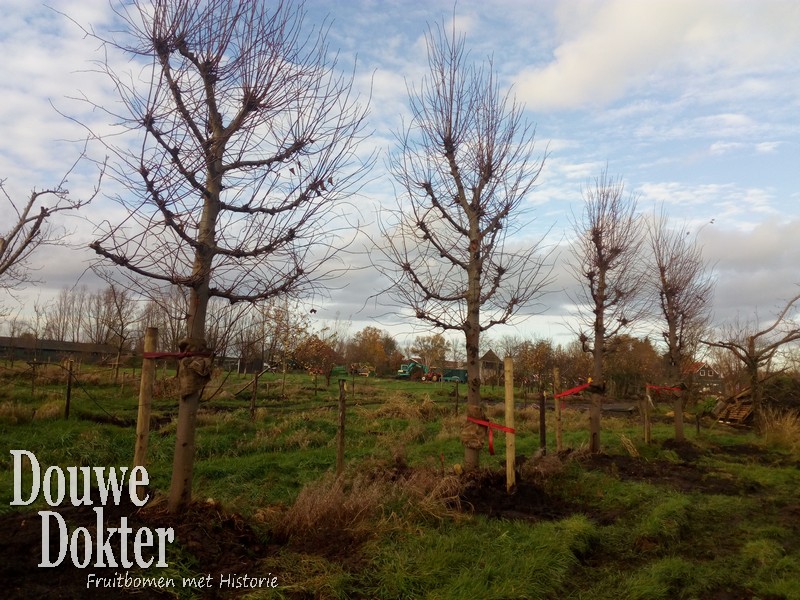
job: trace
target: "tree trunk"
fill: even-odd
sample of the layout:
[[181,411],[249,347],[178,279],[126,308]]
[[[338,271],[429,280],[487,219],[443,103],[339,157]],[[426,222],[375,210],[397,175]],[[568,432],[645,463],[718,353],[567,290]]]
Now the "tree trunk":
[[[175,450],[168,508],[172,514],[187,506],[191,502],[192,492],[193,463],[195,451],[196,418],[205,383],[210,379],[210,360],[198,357],[180,358],[180,395]],[[190,337],[178,344],[182,352],[206,352],[203,330],[208,301],[207,284],[203,293],[192,289],[190,296],[190,318]]]
[[[466,416],[477,419],[483,419],[484,415],[481,407],[480,388],[481,380],[480,376],[479,335],[477,328],[468,326],[466,333],[467,375],[467,411]],[[483,446],[485,435],[485,428],[467,420],[462,431],[462,441],[464,445],[464,470],[478,469],[479,465],[480,450]]]
[[673,404],[675,431],[675,439],[677,442],[681,442],[685,441],[684,430],[683,416],[684,398],[685,393],[683,391],[678,392]]
[[[483,420],[485,419],[481,404],[481,381],[479,347],[480,349],[480,298],[481,282],[479,241],[477,216],[472,215],[471,222],[470,262],[468,270],[468,288],[466,301],[467,317],[464,329],[467,363],[467,417]],[[480,450],[483,446],[486,435],[486,427],[467,421],[463,427],[461,437],[465,448],[464,461],[464,468],[468,470],[477,469],[479,465]]]
[[[593,362],[592,385],[604,391],[603,359],[605,339],[604,311],[603,304],[605,300],[605,275],[601,272],[599,278],[595,314],[595,320],[593,350]],[[601,445],[600,440],[602,403],[603,397],[601,393],[590,393],[591,402],[589,418],[590,451],[593,455],[601,452]]]
[[[173,468],[168,506],[168,510],[173,514],[191,503],[196,421],[197,412],[205,385],[211,378],[211,359],[204,356],[190,356],[179,360],[180,397]],[[213,257],[211,249],[215,242],[215,227],[219,206],[219,186],[209,185],[210,194],[206,201],[197,239],[203,244],[196,249],[192,278],[198,283],[190,289],[188,311],[188,338],[178,343],[181,352],[206,353],[205,328],[209,297],[209,287]]]

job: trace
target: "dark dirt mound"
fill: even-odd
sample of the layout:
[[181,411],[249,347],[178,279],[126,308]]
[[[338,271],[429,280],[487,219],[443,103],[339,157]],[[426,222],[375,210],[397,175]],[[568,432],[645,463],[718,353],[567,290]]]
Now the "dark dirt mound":
[[674,451],[683,461],[694,461],[706,454],[706,452],[702,449],[688,441],[680,441],[670,438],[661,443],[663,448]]
[[575,513],[576,509],[561,500],[550,497],[544,490],[529,482],[517,480],[516,490],[511,494],[507,493],[505,472],[485,470],[475,473],[467,483],[464,490],[460,496],[460,500],[463,510],[498,518],[515,519],[530,521],[551,520],[563,518]]
[[598,454],[585,459],[586,467],[597,469],[623,480],[632,480],[645,481],[652,484],[667,486],[682,492],[695,492],[726,495],[738,495],[757,492],[761,486],[754,482],[744,482],[726,477],[722,477],[707,468],[687,462],[679,463],[661,460],[653,460],[649,461],[639,457],[621,456],[613,456]]
[[[256,560],[266,551],[255,532],[237,515],[224,514],[216,504],[195,503],[179,515],[169,515],[162,506],[139,508],[128,501],[117,506],[111,503],[103,507],[104,527],[119,527],[121,518],[126,516],[128,525],[134,532],[143,527],[173,527],[175,534],[175,543],[189,551],[196,559],[197,575],[211,574],[216,579],[220,573],[255,573]],[[87,589],[88,574],[109,578],[125,573],[125,568],[75,568],[68,554],[59,566],[47,568],[37,566],[42,559],[42,519],[36,512],[10,514],[0,518],[0,584],[4,598],[29,600],[39,598],[55,599],[129,597],[174,597],[164,590],[153,588],[143,590],[119,588],[109,589]],[[52,508],[64,518],[71,533],[78,527],[84,527],[95,537],[98,517],[91,506]],[[58,529],[53,521],[50,533],[50,556],[53,561],[58,554]],[[111,543],[115,556],[119,560],[119,543]],[[214,598],[217,591],[212,589],[203,597]],[[130,576],[137,575],[136,569],[130,569]],[[132,545],[127,557],[133,558]],[[149,558],[145,550],[142,557]]]

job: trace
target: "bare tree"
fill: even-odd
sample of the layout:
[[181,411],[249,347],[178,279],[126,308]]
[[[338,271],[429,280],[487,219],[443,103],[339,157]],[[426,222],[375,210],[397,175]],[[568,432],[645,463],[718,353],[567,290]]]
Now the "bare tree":
[[743,364],[748,374],[754,410],[756,418],[760,418],[763,412],[761,371],[769,367],[778,352],[785,346],[800,339],[800,324],[797,319],[797,315],[792,315],[797,309],[800,302],[800,294],[797,294],[785,304],[771,323],[761,329],[755,324],[727,328],[724,332],[723,339],[716,341],[700,340],[710,347],[728,350]]
[[[671,384],[688,389],[685,375],[689,360],[693,360],[700,338],[708,325],[710,314],[710,305],[713,293],[713,281],[707,273],[701,250],[695,238],[691,238],[684,226],[675,230],[668,227],[667,216],[663,209],[648,224],[648,237],[653,263],[650,278],[659,301],[660,315],[663,326],[662,336],[667,346],[667,376]],[[674,405],[676,440],[683,440],[683,404],[685,400],[685,392],[677,392]]]
[[134,326],[141,316],[136,309],[136,300],[131,291],[112,283],[104,292],[106,307],[108,338],[116,348],[116,355],[114,371],[114,383],[118,382],[121,359],[124,350],[130,343]]
[[[376,266],[392,280],[391,295],[419,319],[439,329],[462,331],[465,337],[468,379],[468,417],[481,418],[479,355],[481,333],[498,324],[508,323],[518,311],[539,297],[550,276],[538,243],[512,252],[510,237],[521,224],[520,211],[542,168],[544,159],[534,157],[534,128],[523,120],[523,108],[509,95],[501,92],[491,61],[479,66],[468,61],[464,36],[445,32],[445,26],[431,27],[426,35],[429,71],[419,85],[408,88],[413,121],[398,135],[398,147],[391,161],[392,172],[403,193],[396,208],[381,223],[385,244],[382,251],[388,262]],[[464,467],[470,469],[477,468],[486,428],[467,421],[461,433],[465,451]]]
[[334,259],[344,243],[336,224],[342,202],[359,187],[371,159],[357,156],[357,143],[362,136],[366,110],[352,93],[352,77],[341,76],[325,41],[325,29],[305,34],[303,5],[245,0],[155,0],[137,0],[116,10],[124,25],[122,37],[100,41],[133,57],[144,73],[131,76],[114,71],[109,63],[100,65],[120,94],[122,114],[114,114],[111,107],[96,107],[139,134],[138,151],[106,141],[117,160],[112,171],[127,189],[117,200],[129,211],[125,223],[100,228],[100,235],[90,248],[135,279],[188,288],[188,337],[182,341],[181,396],[169,507],[174,512],[191,500],[195,422],[198,403],[210,373],[205,324],[210,297],[221,297],[233,302],[257,302],[281,295],[308,293],[336,272]]
[[[77,160],[56,186],[52,188],[31,191],[30,195],[23,201],[13,199],[5,186],[5,180],[0,180],[0,204],[5,205],[0,211],[5,215],[3,224],[9,228],[0,231],[0,289],[15,289],[22,285],[36,282],[32,276],[31,255],[42,246],[64,244],[67,233],[63,227],[54,224],[52,217],[58,213],[77,210],[90,203],[98,192],[104,168],[101,169],[97,185],[87,198],[82,200],[72,198],[67,187],[68,177],[78,163]],[[84,157],[82,153],[78,161]]]
[[109,326],[112,319],[112,312],[113,308],[106,291],[99,289],[88,294],[82,317],[83,323],[84,340],[93,344],[105,344],[109,343],[111,332]]
[[580,307],[579,321],[589,330],[580,330],[579,337],[583,350],[592,354],[592,405],[590,409],[590,450],[596,453],[600,451],[600,425],[602,397],[605,389],[604,369],[604,357],[610,350],[608,342],[642,315],[641,291],[644,278],[641,250],[643,240],[641,220],[636,211],[637,205],[635,197],[625,194],[623,180],[610,177],[605,169],[584,192],[584,209],[581,218],[573,217],[572,223],[576,238],[570,264],[574,276],[580,285],[575,303]]
[[66,341],[69,334],[69,329],[70,317],[72,312],[73,296],[72,290],[67,287],[60,290],[58,297],[55,300],[48,308],[46,317],[45,334],[47,338],[59,341]]

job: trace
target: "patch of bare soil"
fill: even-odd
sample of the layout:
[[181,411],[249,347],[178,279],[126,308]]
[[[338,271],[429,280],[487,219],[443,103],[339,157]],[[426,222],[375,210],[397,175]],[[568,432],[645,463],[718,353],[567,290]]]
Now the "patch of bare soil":
[[640,457],[618,456],[599,454],[587,457],[584,462],[588,468],[596,469],[624,480],[644,481],[651,484],[667,486],[682,492],[694,492],[727,495],[738,495],[760,491],[761,486],[755,482],[744,482],[727,476],[723,477],[704,467],[688,462],[677,463],[663,460],[646,460]]
[[767,466],[793,467],[800,468],[800,462],[793,457],[783,455],[754,444],[736,444],[717,447],[712,449],[711,452],[718,456],[724,455],[736,462],[740,462],[748,464],[755,463]]
[[[15,513],[0,517],[0,586],[6,599],[49,599],[151,597],[174,597],[165,591],[156,588],[140,589],[87,589],[87,576],[92,572],[98,577],[112,578],[125,573],[125,568],[77,568],[73,565],[68,551],[65,559],[58,567],[37,567],[42,558],[42,519],[36,512],[23,514]],[[237,515],[223,514],[216,504],[195,503],[180,515],[170,515],[161,507],[138,508],[128,501],[116,506],[111,503],[104,507],[104,527],[119,527],[121,518],[126,516],[128,525],[134,532],[141,527],[172,527],[175,532],[175,543],[189,551],[196,559],[197,575],[211,574],[216,580],[221,573],[256,574],[256,562],[266,551],[255,532]],[[90,506],[52,508],[63,516],[71,533],[77,527],[85,527],[95,540],[97,516]],[[50,557],[53,561],[58,555],[58,531],[53,520],[50,533]],[[205,598],[232,597],[236,595],[211,588]],[[115,555],[119,561],[119,545],[112,542]],[[128,558],[133,557],[132,546],[128,550]],[[130,576],[136,575],[135,569],[130,569]],[[143,558],[150,557],[145,550]]]
[[727,587],[719,588],[710,592],[704,596],[704,600],[753,600],[755,597],[759,600],[785,600],[785,596],[770,594],[765,595],[761,594],[756,594],[750,590],[739,588],[734,589]]
[[562,500],[552,498],[538,486],[530,482],[517,480],[516,490],[512,494],[507,493],[505,471],[482,470],[471,475],[460,496],[462,509],[491,517],[529,521],[554,520],[563,518],[575,513],[577,509]]

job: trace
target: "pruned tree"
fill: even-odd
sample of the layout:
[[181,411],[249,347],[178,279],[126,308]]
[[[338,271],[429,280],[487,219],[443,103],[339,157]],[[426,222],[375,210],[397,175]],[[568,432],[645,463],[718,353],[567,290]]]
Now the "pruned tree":
[[642,289],[645,273],[641,252],[643,241],[642,221],[636,211],[637,207],[636,197],[626,194],[622,179],[610,177],[606,169],[583,191],[584,207],[581,216],[572,218],[572,227],[576,236],[569,265],[579,285],[575,300],[580,312],[578,316],[582,328],[578,333],[583,350],[592,355],[592,404],[590,410],[590,450],[595,453],[600,452],[600,426],[602,397],[605,392],[604,358],[610,350],[609,341],[643,315]]
[[[523,109],[510,94],[502,92],[491,62],[472,64],[465,49],[465,37],[440,25],[427,31],[428,72],[419,84],[408,87],[412,120],[397,136],[397,147],[391,159],[391,170],[402,191],[397,208],[382,218],[383,256],[386,261],[376,266],[392,280],[390,295],[418,319],[443,331],[456,330],[464,333],[468,379],[468,417],[482,418],[479,358],[481,333],[496,325],[509,322],[516,313],[539,297],[549,280],[549,270],[538,242],[513,248],[511,237],[522,223],[523,205],[544,165],[544,158],[534,155],[534,128],[523,119]],[[464,467],[470,470],[477,467],[486,429],[467,420],[461,433],[465,449]]]
[[114,38],[87,31],[112,50],[127,53],[141,72],[132,75],[115,71],[109,61],[100,65],[119,93],[121,110],[97,106],[138,136],[135,144],[124,145],[109,137],[103,139],[117,159],[111,170],[126,189],[117,199],[128,212],[123,224],[98,225],[99,235],[90,246],[101,258],[116,265],[139,285],[165,284],[187,288],[187,337],[182,342],[180,403],[169,507],[173,512],[190,502],[194,451],[195,416],[202,391],[211,373],[206,333],[209,298],[218,297],[234,302],[259,302],[278,296],[305,294],[317,289],[338,270],[334,259],[343,245],[342,202],[359,187],[372,158],[357,154],[357,144],[363,134],[366,110],[352,91],[353,77],[339,74],[336,58],[327,47],[325,28],[306,31],[302,4],[253,0],[154,0],[136,0],[115,10],[124,27]]
[[[666,212],[662,209],[647,225],[652,264],[649,278],[659,302],[660,319],[663,329],[661,333],[666,345],[667,376],[671,385],[687,389],[686,372],[688,362],[693,360],[700,339],[709,324],[710,308],[714,287],[712,278],[708,274],[697,239],[691,237],[685,227],[669,229]],[[674,406],[676,439],[680,441],[684,439],[682,418],[685,393],[680,391],[676,396]]]
[[78,199],[71,196],[67,186],[69,175],[84,155],[82,154],[55,187],[31,191],[25,200],[19,200],[12,197],[5,185],[5,179],[0,181],[0,211],[4,216],[4,229],[0,230],[0,289],[12,290],[24,285],[36,282],[32,274],[31,256],[39,247],[65,244],[67,233],[64,227],[54,222],[54,215],[70,211],[75,211],[90,203],[99,192],[99,188],[105,166],[101,166],[97,184],[85,199]]
[[725,328],[720,340],[701,340],[703,344],[715,348],[725,349],[730,352],[744,365],[748,376],[754,410],[757,419],[763,415],[763,396],[761,371],[770,366],[777,353],[787,345],[800,340],[800,322],[796,313],[800,302],[800,294],[797,294],[786,303],[772,322],[760,329],[756,323]]

